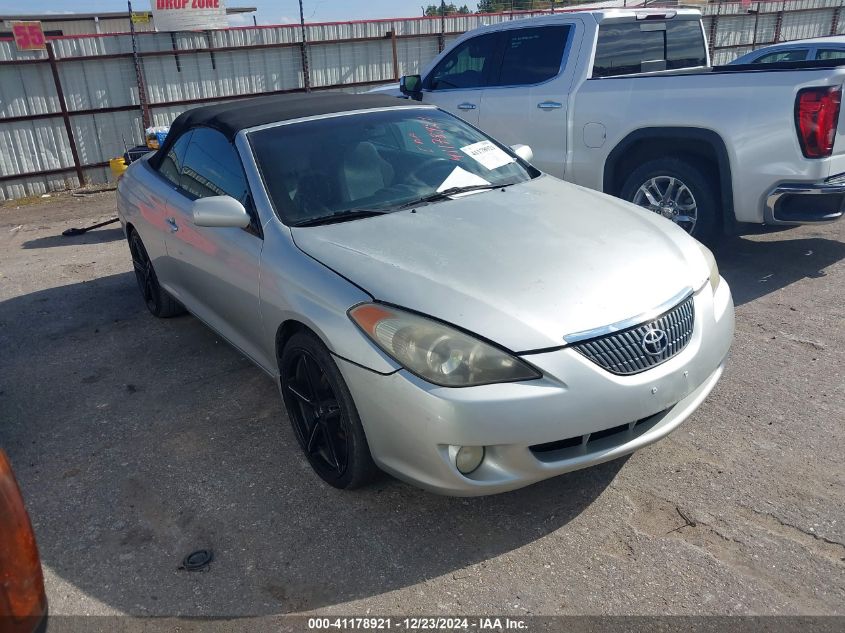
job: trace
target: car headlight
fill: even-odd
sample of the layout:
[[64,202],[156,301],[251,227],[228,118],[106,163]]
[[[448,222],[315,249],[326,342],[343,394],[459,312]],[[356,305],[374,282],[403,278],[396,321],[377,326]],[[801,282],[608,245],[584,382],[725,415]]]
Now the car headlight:
[[541,377],[539,373],[521,360],[510,354],[461,331],[431,319],[385,305],[369,303],[356,306],[349,311],[349,316],[375,344],[409,371],[436,385],[451,387],[462,387],[534,379]]
[[720,282],[720,275],[717,263],[713,254],[707,247],[700,243],[697,243],[709,267],[709,280],[711,287],[714,293]]

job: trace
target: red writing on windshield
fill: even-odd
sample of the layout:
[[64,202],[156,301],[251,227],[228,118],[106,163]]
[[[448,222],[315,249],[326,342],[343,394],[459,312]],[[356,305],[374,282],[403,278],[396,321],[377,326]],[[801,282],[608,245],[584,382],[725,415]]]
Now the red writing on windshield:
[[425,117],[419,117],[417,120],[422,124],[425,134],[428,139],[428,143],[415,132],[410,132],[409,136],[419,150],[428,153],[434,153],[434,150],[428,146],[429,143],[447,156],[450,160],[457,161],[461,161],[463,157],[459,150],[452,145],[446,134],[439,126],[437,122],[432,119]]

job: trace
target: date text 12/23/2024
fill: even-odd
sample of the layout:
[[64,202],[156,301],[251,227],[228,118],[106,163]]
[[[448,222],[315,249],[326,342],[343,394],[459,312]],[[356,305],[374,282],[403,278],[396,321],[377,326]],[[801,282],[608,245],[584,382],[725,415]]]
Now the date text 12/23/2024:
[[405,617],[401,618],[383,617],[317,617],[308,619],[308,630],[313,631],[348,630],[389,630],[393,629],[413,631],[432,630],[468,630],[472,629],[497,631],[510,630],[518,631],[527,629],[527,623],[524,619],[504,617],[426,617]]

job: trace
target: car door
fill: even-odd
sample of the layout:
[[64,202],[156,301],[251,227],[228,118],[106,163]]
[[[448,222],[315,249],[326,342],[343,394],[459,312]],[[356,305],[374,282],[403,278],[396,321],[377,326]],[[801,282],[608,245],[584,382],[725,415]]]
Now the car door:
[[527,28],[513,28],[502,31],[498,58],[488,86],[483,93],[480,111],[479,127],[508,145],[525,144],[532,148],[534,155],[533,163],[540,169],[561,178],[564,174],[566,159],[568,94],[572,79],[575,63],[567,64],[575,29],[574,24],[549,24]]
[[422,90],[422,102],[436,105],[462,118],[472,124],[478,124],[482,93],[493,65],[496,52],[497,33],[489,33],[476,36],[457,44],[423,79]]
[[[156,235],[160,238],[160,246],[161,256],[153,261],[159,282],[166,290],[179,297],[180,291],[175,284],[173,260],[167,250],[168,237],[171,227],[169,221],[173,215],[172,198],[177,195],[177,191],[181,184],[181,172],[184,159],[193,130],[188,130],[175,141],[167,154],[156,169],[149,167],[152,172],[149,178],[154,178],[158,186],[149,189],[167,193],[159,196],[158,211],[148,220],[149,224],[155,228]],[[151,245],[142,233],[142,237],[149,253]],[[147,214],[142,212],[146,219]]]
[[[198,317],[256,361],[262,362],[261,352],[262,328],[259,309],[259,267],[263,238],[242,164],[234,146],[222,133],[209,128],[199,127],[194,129],[181,167],[180,186],[171,198],[167,248],[172,267],[172,280],[179,299]],[[228,195],[240,201],[254,219],[247,229],[236,228],[199,227],[192,222],[192,203],[199,197]]]

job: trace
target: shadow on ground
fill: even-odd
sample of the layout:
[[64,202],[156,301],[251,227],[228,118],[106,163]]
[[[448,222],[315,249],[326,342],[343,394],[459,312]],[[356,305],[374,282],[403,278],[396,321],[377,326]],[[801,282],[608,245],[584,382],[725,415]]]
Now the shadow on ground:
[[[272,381],[192,317],[158,321],[145,312],[130,272],[34,293],[0,303],[0,345],[3,349],[0,440],[17,471],[34,522],[44,564],[57,575],[108,606],[135,614],[255,615],[315,608],[386,592],[460,570],[525,545],[565,525],[600,495],[622,466],[623,460],[551,480],[515,493],[480,499],[436,497],[386,477],[368,489],[345,494],[321,484],[300,455]],[[204,574],[176,570],[183,556],[199,548],[214,548],[216,560]]]
[[845,244],[839,241],[818,237],[805,237],[787,240],[788,234],[781,233],[778,241],[761,241],[739,238],[726,238],[713,249],[722,274],[729,283],[737,306],[744,304],[806,278],[817,278],[825,275],[824,269],[845,258]]
[[121,240],[125,238],[122,228],[112,228],[108,229],[102,228],[93,230],[77,236],[64,236],[59,233],[54,235],[37,238],[23,243],[21,247],[25,249],[36,249],[73,246],[93,244],[99,244]]

